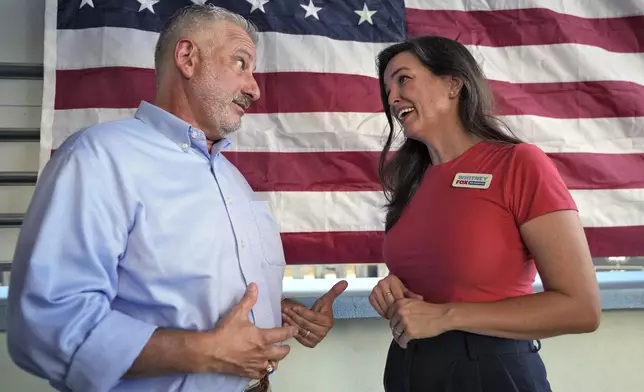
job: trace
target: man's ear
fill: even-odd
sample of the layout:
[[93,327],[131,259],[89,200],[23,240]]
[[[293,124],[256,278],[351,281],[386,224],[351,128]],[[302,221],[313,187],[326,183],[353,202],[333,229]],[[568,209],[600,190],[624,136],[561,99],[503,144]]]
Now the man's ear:
[[185,38],[181,38],[175,46],[174,55],[174,62],[179,72],[184,78],[189,79],[193,77],[199,61],[198,48],[192,40]]

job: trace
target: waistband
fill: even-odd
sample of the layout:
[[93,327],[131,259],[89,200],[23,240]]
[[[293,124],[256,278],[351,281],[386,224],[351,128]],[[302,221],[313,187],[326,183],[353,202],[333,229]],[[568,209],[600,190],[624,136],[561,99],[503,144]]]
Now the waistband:
[[471,361],[485,361],[489,357],[511,354],[536,353],[541,349],[541,341],[525,340],[520,340],[501,338],[458,331],[450,331],[431,338],[411,340],[402,357],[404,391],[410,391],[411,375],[413,368],[413,362],[418,362],[421,366],[415,368],[421,368],[426,365],[431,366],[434,361],[440,362],[441,369],[466,358]]
[[432,349],[454,354],[465,354],[472,360],[476,360],[482,357],[509,354],[516,354],[530,352],[535,353],[539,351],[542,343],[538,340],[520,340],[494,337],[459,331],[450,331],[441,335],[428,339],[412,340],[410,343],[417,348],[427,347]]

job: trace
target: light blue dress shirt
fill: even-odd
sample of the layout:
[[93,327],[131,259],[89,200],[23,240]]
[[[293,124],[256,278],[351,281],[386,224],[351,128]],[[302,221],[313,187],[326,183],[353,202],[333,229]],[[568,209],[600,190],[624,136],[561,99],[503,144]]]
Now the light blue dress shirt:
[[49,380],[52,386],[61,391],[194,391],[241,392],[250,380],[236,376],[217,374],[186,374],[131,380],[121,379],[157,327],[208,331],[240,300],[250,282],[258,283],[260,297],[248,318],[260,328],[281,326],[280,302],[285,262],[278,227],[267,202],[258,198],[240,173],[221,153],[231,142],[227,139],[220,140],[208,153],[204,134],[187,123],[153,105],[142,102],[134,118],[96,125],[71,135],[56,152],[42,173],[21,229],[13,261],[8,304],[8,347],[12,359],[26,371]]

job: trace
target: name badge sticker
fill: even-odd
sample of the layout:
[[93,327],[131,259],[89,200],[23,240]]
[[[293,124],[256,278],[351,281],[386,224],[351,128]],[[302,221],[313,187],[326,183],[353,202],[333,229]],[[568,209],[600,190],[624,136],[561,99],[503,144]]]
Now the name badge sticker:
[[452,185],[454,187],[466,188],[481,189],[488,189],[492,180],[493,175],[489,174],[465,173],[457,173],[454,178]]

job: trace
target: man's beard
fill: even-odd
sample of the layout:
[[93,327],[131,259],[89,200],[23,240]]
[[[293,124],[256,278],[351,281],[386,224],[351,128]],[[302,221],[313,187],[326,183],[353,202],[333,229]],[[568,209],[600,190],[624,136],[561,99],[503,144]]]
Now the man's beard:
[[[222,137],[226,136],[238,130],[241,126],[241,118],[235,122],[227,121],[224,112],[221,117],[219,122],[220,126],[220,130]],[[249,107],[251,103],[251,99],[247,95],[241,94],[236,94],[232,99],[233,104],[237,104],[246,111]]]
[[241,93],[232,97],[223,91],[216,73],[206,70],[198,80],[194,80],[193,85],[193,89],[203,108],[204,114],[207,116],[209,124],[217,124],[220,137],[225,137],[237,131],[241,126],[241,119],[234,120],[229,118],[228,114],[229,106],[236,103],[241,105],[246,110],[250,104],[250,99]]

